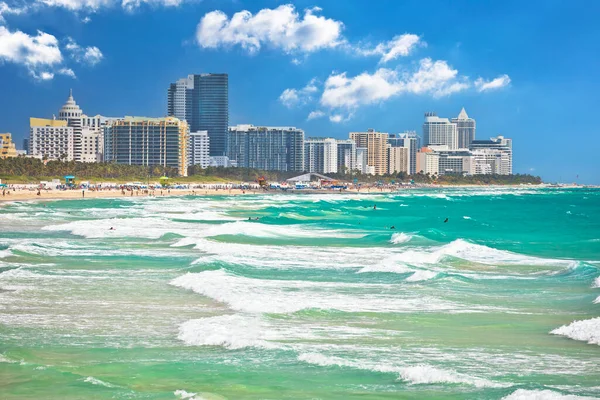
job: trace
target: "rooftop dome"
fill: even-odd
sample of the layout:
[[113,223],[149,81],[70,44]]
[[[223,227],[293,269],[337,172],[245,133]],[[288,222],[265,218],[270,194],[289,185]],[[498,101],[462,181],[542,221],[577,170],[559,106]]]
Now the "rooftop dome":
[[72,89],[70,89],[69,97],[66,102],[62,107],[59,112],[59,119],[64,120],[71,118],[77,118],[82,116],[83,112],[80,107],[76,103],[72,94]]

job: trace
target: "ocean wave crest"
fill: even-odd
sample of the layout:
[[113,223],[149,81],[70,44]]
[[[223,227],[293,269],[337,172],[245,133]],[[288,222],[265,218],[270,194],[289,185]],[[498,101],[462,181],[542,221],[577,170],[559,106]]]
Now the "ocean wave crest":
[[552,334],[565,336],[574,340],[583,341],[587,342],[589,344],[595,344],[600,345],[600,317],[592,318],[593,319],[574,321],[568,325],[564,325],[559,328],[555,329],[550,332]]

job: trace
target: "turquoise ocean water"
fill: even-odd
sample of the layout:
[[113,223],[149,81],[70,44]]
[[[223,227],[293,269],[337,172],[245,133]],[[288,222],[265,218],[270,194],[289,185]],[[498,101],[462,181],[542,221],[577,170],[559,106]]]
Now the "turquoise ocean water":
[[600,397],[600,189],[532,189],[418,189],[395,194],[283,194],[236,197],[123,198],[8,203],[0,208],[0,398],[5,399],[572,399]]

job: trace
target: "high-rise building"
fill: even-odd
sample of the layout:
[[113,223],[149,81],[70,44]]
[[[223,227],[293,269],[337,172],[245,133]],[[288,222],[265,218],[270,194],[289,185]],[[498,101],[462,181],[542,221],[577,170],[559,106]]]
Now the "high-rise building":
[[345,140],[337,140],[337,173],[349,173],[357,169],[356,166],[356,145],[353,139],[349,139]]
[[368,129],[367,132],[350,132],[350,138],[355,142],[357,147],[367,148],[367,165],[373,167],[374,174],[381,175],[388,173],[388,134],[386,133],[377,132],[373,129]]
[[452,174],[467,175],[472,174],[473,155],[468,150],[464,149],[451,149],[446,145],[431,145],[422,149],[418,154],[418,167],[426,174],[448,175]]
[[452,118],[451,122],[456,124],[457,128],[458,142],[457,147],[462,149],[463,148],[468,148],[473,140],[475,140],[476,126],[476,121],[468,116],[463,106],[457,118]]
[[188,166],[199,166],[204,169],[208,167],[211,161],[209,153],[209,140],[207,131],[191,132],[188,137],[188,151],[187,149],[188,157]]
[[30,142],[28,137],[23,139],[23,149],[25,152],[25,154],[29,154],[30,150],[29,148],[29,144]]
[[67,121],[63,120],[35,118],[30,118],[29,154],[33,156],[37,156],[51,160],[56,160],[60,159],[68,161],[74,160],[74,128],[67,125]]
[[414,174],[417,172],[416,165],[417,152],[420,147],[420,139],[416,132],[412,131],[408,131],[398,134],[393,134],[389,135],[388,142],[391,147],[404,147],[408,149],[409,165],[407,172],[409,174]]
[[458,148],[457,124],[451,122],[446,118],[440,118],[435,113],[429,112],[425,114],[425,120],[423,126],[423,137],[425,146],[432,145],[447,145],[449,149],[453,150]]
[[323,174],[330,173],[337,173],[338,169],[338,149],[337,140],[330,138],[310,138],[304,142],[304,171],[309,172],[314,172]]
[[91,117],[84,114],[82,110],[75,101],[71,90],[68,98],[66,102],[59,111],[59,120],[67,121],[67,125],[73,128],[73,136],[74,160],[82,162],[99,162],[103,160],[103,146],[104,142],[103,133],[105,125],[113,120],[118,119],[98,115]]
[[187,176],[187,150],[189,129],[187,123],[174,117],[160,118],[132,117],[128,116],[123,119],[111,121],[105,128],[104,137],[104,156],[106,161],[129,165],[156,166],[177,168],[179,175]]
[[15,143],[12,141],[12,137],[10,133],[0,133],[0,159],[10,158],[18,156]]
[[274,127],[247,125],[238,125],[229,128],[228,139],[228,156],[231,162],[235,162],[238,167],[251,168],[264,170],[295,171],[303,172],[304,168],[304,131],[293,127]]
[[508,175],[512,174],[512,140],[502,136],[498,136],[489,140],[475,140],[471,142],[470,149],[474,158],[473,167],[473,174],[491,174]]
[[228,74],[221,74],[207,73],[190,75],[186,78],[179,79],[176,83],[170,85],[168,91],[167,112],[169,116],[174,116],[182,120],[187,120],[191,132],[208,131],[211,156],[225,156],[227,152],[228,115]]
[[368,166],[368,149],[364,147],[356,147],[356,169],[362,174],[374,174],[374,168]]
[[393,174],[401,172],[406,172],[407,174],[410,166],[409,148],[405,147],[394,147],[390,146],[388,149],[388,173]]

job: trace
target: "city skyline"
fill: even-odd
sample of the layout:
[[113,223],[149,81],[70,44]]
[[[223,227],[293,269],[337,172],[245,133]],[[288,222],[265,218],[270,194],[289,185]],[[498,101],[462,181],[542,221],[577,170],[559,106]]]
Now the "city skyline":
[[[92,9],[40,5],[19,13],[12,2],[2,12],[0,43],[23,38],[27,60],[1,46],[0,80],[11,95],[0,98],[1,120],[0,132],[11,132],[19,148],[28,131],[29,116],[51,117],[48,113],[64,102],[65,93],[72,86],[80,105],[91,114],[166,116],[165,89],[178,79],[191,73],[227,73],[229,77],[229,126],[240,124],[297,126],[305,131],[307,137],[319,136],[346,139],[349,132],[373,128],[381,132],[400,133],[409,129],[421,133],[422,112],[434,111],[443,118],[455,118],[463,107],[477,120],[477,138],[488,138],[502,135],[515,141],[514,172],[538,174],[548,181],[599,183],[600,162],[590,155],[600,140],[589,129],[593,106],[597,100],[591,65],[566,63],[567,58],[588,54],[598,30],[591,24],[555,24],[551,21],[574,19],[576,9],[563,2],[519,5],[519,16],[504,7],[458,2],[424,10],[416,3],[370,5],[359,3],[349,9],[329,0],[316,3],[296,2],[291,6],[270,1],[226,3],[208,1],[194,4],[183,1],[178,7],[163,7],[162,2],[126,10],[114,2],[105,2]],[[307,21],[316,21],[314,40],[306,42],[294,35],[287,41],[259,30],[247,30],[249,41],[238,42],[230,19],[246,9],[250,19],[259,14],[275,21],[289,21],[299,29]],[[173,32],[143,32],[148,38],[135,50],[116,40],[117,35],[142,40],[136,30],[149,15],[160,20],[170,18],[178,22],[167,24]],[[556,60],[550,41],[559,43],[568,31],[590,45],[562,47],[568,55]],[[542,31],[548,38],[534,49],[520,42],[535,40],[543,34],[514,24],[525,17],[531,26],[553,27]],[[581,140],[562,141],[561,149],[568,162],[556,164],[551,146],[566,135],[582,134]],[[471,17],[469,26],[449,24],[440,30],[444,15],[449,20],[467,12]],[[36,56],[49,55],[35,50],[48,48],[63,61],[44,65]],[[154,66],[140,61],[162,55],[167,47],[170,55]],[[213,32],[209,21],[221,21],[221,28]],[[107,35],[104,26],[110,23],[115,31]],[[426,80],[437,70],[439,80]],[[400,23],[392,22],[392,17],[400,15]],[[138,60],[128,55],[145,55]],[[544,69],[534,68],[544,61]],[[405,72],[412,79],[402,80]],[[64,27],[70,21],[75,28]],[[494,29],[483,29],[491,23]]]

